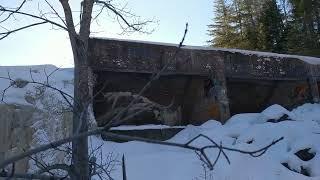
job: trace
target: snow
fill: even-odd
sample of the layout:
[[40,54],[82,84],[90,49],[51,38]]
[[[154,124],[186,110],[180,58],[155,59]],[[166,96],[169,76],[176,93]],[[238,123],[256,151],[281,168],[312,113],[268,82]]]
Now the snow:
[[[38,82],[47,83],[46,74],[48,75],[52,72],[58,68],[52,65],[38,65],[36,66],[0,66],[0,77],[8,78],[9,77],[14,80],[19,79],[30,81],[33,79]],[[51,75],[48,83],[54,87],[60,89],[69,94],[73,97],[73,69],[69,68],[61,68]],[[29,83],[28,85],[22,88],[11,87],[10,89],[5,92],[4,101],[7,103],[16,104],[31,105],[26,101],[25,97],[27,93],[35,93],[38,85]],[[1,92],[10,85],[10,81],[5,79],[0,78],[0,92]],[[62,99],[59,95],[57,98]],[[48,91],[52,91],[49,88]]]
[[[3,102],[0,103],[14,104],[34,107],[40,110],[33,113],[32,120],[32,126],[31,127],[34,131],[31,142],[27,137],[20,137],[17,143],[25,142],[32,148],[68,136],[70,132],[66,131],[71,128],[71,122],[66,120],[68,113],[64,113],[69,107],[61,95],[54,90],[49,88],[43,88],[42,84],[28,83],[25,87],[10,86],[11,81],[3,78],[10,78],[14,80],[20,79],[24,81],[34,81],[50,85],[69,94],[71,96],[73,96],[73,69],[59,69],[52,65],[40,65],[38,66],[0,66],[0,77],[0,98],[4,97]],[[46,163],[57,162],[58,159],[62,161],[62,160],[67,158],[60,152],[51,150],[43,152],[37,154],[36,158],[40,159]],[[34,161],[29,161],[29,171],[31,172],[37,169]],[[24,124],[20,124],[21,127],[27,126]],[[56,71],[51,76],[50,73]],[[46,77],[50,75],[48,81]],[[1,94],[6,89],[5,94]],[[72,102],[71,98],[68,99]]]
[[291,113],[288,110],[277,104],[273,105],[269,107],[260,113],[269,119],[278,119],[282,117],[284,115],[288,115]]
[[[320,127],[319,123],[320,117],[320,104],[306,104],[289,111],[279,105],[275,105],[271,106],[260,113],[240,114],[234,116],[224,125],[214,120],[209,121],[200,126],[195,126],[189,125],[174,137],[167,141],[179,143],[185,143],[192,138],[199,134],[203,134],[208,136],[217,142],[221,142],[224,146],[246,150],[256,150],[267,145],[280,137],[284,137],[284,139],[272,147],[263,155],[256,158],[235,152],[226,152],[231,162],[230,166],[225,159],[221,158],[218,162],[213,171],[207,170],[205,171],[215,179],[259,180],[320,180],[320,144],[319,140],[320,136]],[[126,164],[127,176],[131,179],[175,180],[180,179],[194,179],[198,178],[205,173],[200,161],[194,152],[189,150],[173,147],[143,143],[135,141],[124,143],[103,142],[99,137],[94,137],[90,140],[95,144],[103,143],[102,150],[104,153],[109,152],[117,152],[120,156],[124,154],[126,158]],[[303,161],[294,154],[298,151],[306,148],[311,148],[311,152],[316,153],[315,157],[309,161]],[[311,177],[306,176],[289,170],[280,163],[288,163],[290,168],[300,172],[301,166],[310,172]],[[267,122],[266,119],[280,119],[284,114],[288,114],[290,121],[283,121],[276,123]],[[201,139],[194,143],[195,146],[202,147],[210,143],[206,140]],[[119,165],[113,175],[115,179],[121,179],[121,168]],[[212,161],[217,154],[217,151],[208,152]]]
[[[225,151],[231,162],[230,165],[222,156],[212,171],[203,167],[201,162],[193,151],[186,149],[133,141],[124,143],[119,143],[103,141],[99,136],[93,136],[89,138],[89,150],[97,156],[97,163],[107,163],[111,160],[115,160],[110,172],[114,179],[122,179],[120,162],[122,154],[126,157],[126,168],[128,179],[139,180],[194,180],[203,179],[205,173],[213,179],[225,180],[320,180],[320,104],[305,104],[292,110],[288,110],[279,105],[274,104],[261,112],[254,113],[238,114],[232,117],[223,125],[218,121],[210,120],[200,126],[189,125],[168,141],[179,143],[185,143],[199,134],[205,135],[224,146],[249,151],[256,150],[267,145],[278,138],[285,137],[282,141],[271,147],[265,154],[256,158],[236,152]],[[61,137],[57,135],[57,130],[63,122],[54,113],[48,121],[42,122],[43,118],[38,117],[33,125],[36,130],[34,137],[35,144],[41,144]],[[44,68],[49,73],[56,68],[48,65],[46,66],[18,67],[0,67],[0,76],[7,76],[7,70],[13,79],[20,78],[30,81],[30,67],[34,73],[34,79],[45,82]],[[50,80],[51,84],[71,94],[73,89],[73,69],[60,69]],[[23,88],[12,87],[6,94],[5,101],[9,103],[24,104],[29,104],[25,99],[25,93],[36,90],[34,85],[29,84]],[[298,158],[294,153],[305,148],[311,148],[309,151],[316,154],[310,161],[304,161]],[[147,125],[143,126],[122,126],[114,128],[120,130],[145,129],[160,129],[169,127],[162,125]],[[280,163],[287,163],[291,169],[300,172],[301,167],[308,170],[310,177],[291,171]],[[191,145],[202,147],[210,144],[206,139],[199,139]],[[47,152],[43,154],[48,162],[53,161],[56,157]],[[6,88],[10,83],[0,78],[0,90]],[[206,151],[213,161],[217,155],[217,150]],[[52,98],[57,102],[52,104],[57,105],[62,97],[56,95]],[[43,101],[35,103],[37,108],[44,109]],[[267,120],[280,120],[273,123]],[[289,120],[283,120],[285,114]],[[30,171],[34,168],[32,164]]]
[[[320,58],[313,57],[307,56],[294,55],[284,54],[273,53],[269,52],[253,51],[249,50],[233,49],[221,48],[217,48],[206,46],[190,46],[186,45],[181,48],[188,49],[208,50],[216,51],[220,51],[234,53],[238,53],[246,55],[256,55],[260,57],[265,57],[284,58],[289,58],[298,59],[310,64],[319,65],[320,63]],[[177,44],[160,42],[144,41],[137,40],[123,39],[110,38],[100,37],[92,37],[92,38],[104,40],[123,41],[140,43],[157,45],[166,46],[173,46],[177,47],[179,45]]]

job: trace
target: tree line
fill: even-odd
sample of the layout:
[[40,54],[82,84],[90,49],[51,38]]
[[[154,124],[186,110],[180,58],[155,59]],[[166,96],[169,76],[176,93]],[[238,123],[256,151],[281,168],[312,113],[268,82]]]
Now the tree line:
[[212,39],[208,42],[215,47],[232,48],[265,51],[280,53],[295,54],[320,57],[320,0],[214,0],[214,14],[213,23],[207,26],[209,34]]

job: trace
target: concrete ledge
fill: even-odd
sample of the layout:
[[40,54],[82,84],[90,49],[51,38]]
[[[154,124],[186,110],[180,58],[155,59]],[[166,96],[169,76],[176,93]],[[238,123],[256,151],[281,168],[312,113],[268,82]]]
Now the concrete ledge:
[[[110,132],[123,135],[126,135],[139,137],[151,139],[163,141],[167,140],[171,138],[185,128],[182,127],[180,128],[174,128],[156,129],[143,129],[125,130],[111,130]],[[115,139],[108,139],[103,135],[101,135],[103,140],[107,141],[111,141],[121,143],[126,142],[128,141],[124,141]]]

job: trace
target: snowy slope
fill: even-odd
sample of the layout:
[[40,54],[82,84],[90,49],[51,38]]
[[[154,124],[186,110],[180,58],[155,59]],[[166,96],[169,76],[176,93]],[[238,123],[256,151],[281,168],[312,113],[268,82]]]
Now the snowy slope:
[[[137,142],[117,143],[104,141],[99,137],[94,136],[90,137],[89,148],[91,151],[101,145],[101,152],[94,152],[99,154],[98,163],[101,161],[106,162],[110,159],[110,154],[117,155],[118,161],[124,153],[126,160],[128,180],[193,180],[204,179],[202,175],[206,174],[216,180],[320,180],[320,104],[306,104],[290,111],[278,105],[274,105],[261,112],[246,114],[239,114],[234,116],[224,125],[214,120],[209,121],[200,126],[194,126],[190,125],[171,139],[169,141],[173,142],[184,143],[199,134],[203,134],[208,136],[217,142],[221,141],[224,146],[246,150],[256,150],[270,143],[280,137],[285,137],[282,141],[269,149],[263,156],[256,158],[235,152],[226,152],[231,162],[230,166],[225,159],[221,158],[218,162],[213,171],[204,170],[201,162],[193,151],[179,148]],[[62,69],[53,74],[50,83],[60,89],[72,94],[72,89],[73,69]],[[29,104],[25,99],[25,93],[35,91],[35,87],[30,84],[22,88],[12,88],[7,92],[5,100],[10,103],[25,104]],[[7,70],[12,78],[19,78],[30,80],[30,67],[0,67],[0,76],[7,76]],[[50,136],[55,129],[49,128],[42,128],[47,124],[39,122],[35,122],[34,128],[38,128],[34,136],[34,140],[39,144],[46,142],[45,137],[50,140],[59,136]],[[34,73],[33,79],[46,82],[44,67],[48,73],[56,68],[52,66],[31,66]],[[310,148],[309,152],[316,155],[310,160],[304,161],[294,154],[298,151],[306,148]],[[121,166],[116,164],[112,173],[115,180],[122,179],[121,172]],[[9,82],[0,78],[0,91],[7,87]],[[196,142],[196,146],[202,146],[209,145],[207,141],[201,140]],[[302,167],[309,173],[310,177],[292,171],[300,172]],[[218,151],[209,152],[210,159],[214,159]],[[35,105],[39,108],[43,108],[42,101],[37,102]],[[273,123],[267,121],[279,119],[284,121]],[[56,124],[63,123],[57,118],[53,122]],[[117,129],[133,129],[134,127],[120,127]],[[281,164],[287,163],[291,171]],[[62,100],[60,96],[56,95],[56,101]],[[284,120],[285,113],[288,120]],[[135,127],[138,129],[143,129],[144,127]],[[48,161],[52,161],[49,157]],[[52,123],[47,125],[52,126]]]
[[[60,69],[52,65],[40,65],[36,66],[0,66],[0,77],[8,78],[9,77],[14,80],[19,79],[30,81],[34,80],[38,82],[45,83],[47,82],[47,76],[49,76],[48,81],[49,84],[73,96],[73,69],[69,68],[62,68]],[[6,91],[4,98],[5,103],[15,103],[27,105],[30,105],[30,103],[26,102],[25,97],[26,93],[32,92],[36,92],[35,86],[39,86],[39,85],[31,83],[22,88],[18,88],[12,87]],[[10,81],[5,79],[0,79],[0,92],[1,92],[10,85]],[[57,96],[57,98],[61,99],[63,97]],[[49,75],[52,73],[51,77]]]

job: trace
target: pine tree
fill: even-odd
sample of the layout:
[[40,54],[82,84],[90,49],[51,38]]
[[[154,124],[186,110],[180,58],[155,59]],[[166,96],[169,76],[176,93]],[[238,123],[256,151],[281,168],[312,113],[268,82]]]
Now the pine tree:
[[318,0],[289,0],[292,7],[291,21],[287,23],[291,28],[289,29],[288,46],[290,53],[315,56],[320,56],[320,16],[320,4]]
[[260,15],[263,8],[262,6],[266,0],[238,0],[239,5],[241,13],[241,17],[243,24],[244,41],[246,42],[246,46],[242,47],[244,49],[258,50],[261,49],[259,41],[259,24],[258,20]]
[[238,44],[240,40],[237,29],[236,23],[234,23],[235,19],[233,16],[233,12],[231,7],[227,4],[225,0],[217,0],[214,5],[215,11],[214,23],[210,25],[208,25],[209,29],[209,35],[214,38],[208,42],[210,42],[212,46],[219,47],[232,48],[237,47]]
[[260,39],[261,49],[265,51],[278,52],[285,52],[285,46],[284,29],[283,18],[281,14],[280,9],[278,8],[276,0],[269,0],[265,2],[263,6],[263,10],[259,19],[260,32]]
[[259,0],[261,1],[253,0],[219,0],[215,1],[215,13],[214,24],[209,25],[209,35],[213,36],[212,45],[214,46],[245,49],[256,50],[260,48],[257,33],[258,35],[258,17],[262,9],[262,5],[265,0]]
[[215,0],[215,14],[214,23],[209,26],[209,34],[212,38],[211,43],[213,46],[244,49],[268,51],[283,53],[299,54],[303,55],[320,56],[320,0]]

